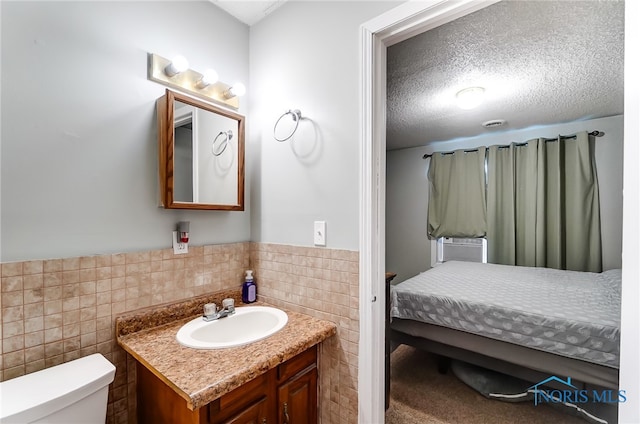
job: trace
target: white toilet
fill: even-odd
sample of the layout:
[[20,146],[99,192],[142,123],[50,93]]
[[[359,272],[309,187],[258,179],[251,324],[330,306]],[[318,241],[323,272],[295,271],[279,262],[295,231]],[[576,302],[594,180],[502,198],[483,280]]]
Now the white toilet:
[[116,367],[99,353],[88,356],[0,383],[0,423],[81,423],[105,423],[109,385],[114,379]]

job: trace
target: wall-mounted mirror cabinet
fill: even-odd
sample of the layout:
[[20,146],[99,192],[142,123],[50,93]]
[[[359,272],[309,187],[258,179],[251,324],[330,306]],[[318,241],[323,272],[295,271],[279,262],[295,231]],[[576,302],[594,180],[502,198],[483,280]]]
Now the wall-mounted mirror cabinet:
[[244,210],[244,141],[245,125],[243,116],[171,90],[166,90],[166,94],[157,101],[159,144],[159,170],[161,196],[163,207],[173,209],[200,209],[240,211]]

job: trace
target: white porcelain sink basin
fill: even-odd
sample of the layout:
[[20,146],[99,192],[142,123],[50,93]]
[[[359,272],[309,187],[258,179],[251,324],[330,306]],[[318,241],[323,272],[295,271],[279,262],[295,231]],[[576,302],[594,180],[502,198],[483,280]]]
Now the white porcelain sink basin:
[[214,349],[234,347],[248,344],[267,337],[275,333],[284,327],[288,320],[287,314],[280,309],[264,306],[246,306],[236,308],[234,314],[224,318],[208,322],[199,317],[187,323],[180,328],[176,336],[177,340],[181,345],[198,349]]

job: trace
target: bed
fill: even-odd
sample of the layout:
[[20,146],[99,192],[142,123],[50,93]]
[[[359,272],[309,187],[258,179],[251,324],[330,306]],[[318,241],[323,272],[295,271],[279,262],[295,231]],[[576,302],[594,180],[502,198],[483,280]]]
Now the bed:
[[553,375],[570,377],[585,384],[618,390],[620,318],[620,294],[621,272],[617,270],[594,273],[455,261],[448,261],[392,287],[390,294],[391,324],[390,338],[393,345],[406,344],[429,350],[443,356],[461,360],[535,382]]

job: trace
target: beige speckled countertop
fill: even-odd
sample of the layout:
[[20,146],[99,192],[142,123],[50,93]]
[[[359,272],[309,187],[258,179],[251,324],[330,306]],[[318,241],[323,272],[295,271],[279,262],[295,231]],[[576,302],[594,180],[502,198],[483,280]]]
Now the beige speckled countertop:
[[203,296],[184,302],[150,309],[116,318],[117,342],[131,355],[185,399],[189,408],[195,410],[205,405],[337,333],[337,328],[334,323],[287,310],[288,322],[283,329],[271,336],[248,345],[232,348],[209,350],[201,350],[184,347],[176,341],[176,333],[182,325],[201,314],[203,304],[214,301],[220,305],[223,297],[235,297],[237,308],[244,305],[238,300],[239,292],[232,291]]

